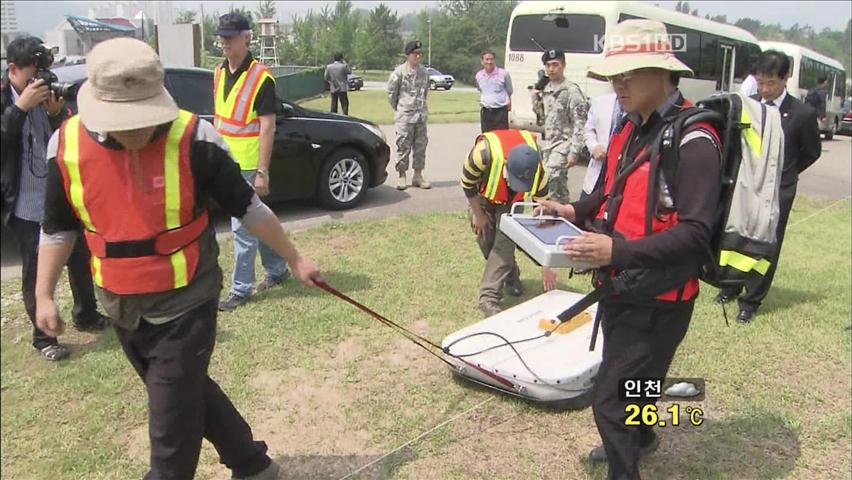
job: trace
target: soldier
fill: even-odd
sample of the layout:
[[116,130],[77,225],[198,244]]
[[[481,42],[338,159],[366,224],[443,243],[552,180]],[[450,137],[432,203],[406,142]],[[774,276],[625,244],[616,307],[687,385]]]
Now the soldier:
[[587,119],[587,102],[578,85],[565,79],[564,75],[565,61],[564,51],[550,49],[541,56],[549,81],[542,94],[545,114],[544,129],[544,137],[542,141],[542,156],[550,180],[549,189],[552,198],[557,201],[568,202],[569,196],[567,174],[569,167],[575,164],[584,146],[583,128]]
[[413,162],[414,174],[412,186],[428,190],[432,185],[423,178],[422,171],[425,166],[425,154],[428,141],[427,134],[427,123],[428,111],[426,98],[429,87],[429,78],[427,70],[420,63],[422,54],[420,41],[414,40],[405,45],[406,62],[398,66],[391,74],[388,84],[388,95],[391,106],[395,112],[395,125],[397,137],[397,159],[396,168],[399,173],[398,190],[404,190],[408,187],[406,178],[409,162],[409,155],[413,152]]

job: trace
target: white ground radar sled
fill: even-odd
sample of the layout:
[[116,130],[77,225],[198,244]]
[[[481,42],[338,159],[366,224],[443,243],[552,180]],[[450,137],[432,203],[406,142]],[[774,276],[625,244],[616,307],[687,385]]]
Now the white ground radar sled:
[[449,335],[442,343],[445,358],[455,366],[454,373],[462,378],[555,408],[583,408],[589,404],[591,388],[601,362],[602,332],[596,340],[594,352],[589,349],[597,303],[570,320],[560,323],[555,317],[581,299],[584,295],[558,290],[554,290],[543,294]]

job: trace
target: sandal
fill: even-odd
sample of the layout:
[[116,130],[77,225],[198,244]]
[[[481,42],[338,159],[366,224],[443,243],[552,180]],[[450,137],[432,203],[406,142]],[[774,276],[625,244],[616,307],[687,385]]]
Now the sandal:
[[56,344],[58,345],[49,345],[45,347],[40,350],[41,355],[48,361],[58,361],[66,358],[70,356],[70,351],[66,347]]

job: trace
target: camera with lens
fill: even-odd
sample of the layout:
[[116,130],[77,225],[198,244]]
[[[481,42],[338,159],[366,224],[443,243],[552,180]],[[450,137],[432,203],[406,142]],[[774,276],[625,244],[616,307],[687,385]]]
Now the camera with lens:
[[39,45],[38,49],[32,54],[35,59],[35,64],[37,69],[33,78],[34,81],[41,79],[48,88],[55,93],[58,98],[60,97],[66,100],[73,100],[76,98],[78,86],[76,84],[68,82],[60,82],[56,74],[49,69],[53,65],[54,59],[52,51],[43,45]]

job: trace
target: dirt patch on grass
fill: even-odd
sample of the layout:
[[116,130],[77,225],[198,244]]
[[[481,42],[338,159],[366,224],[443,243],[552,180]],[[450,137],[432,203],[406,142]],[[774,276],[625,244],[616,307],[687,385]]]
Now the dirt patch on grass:
[[362,453],[369,448],[369,434],[348,428],[343,408],[351,398],[351,388],[340,383],[344,375],[337,369],[318,369],[312,370],[292,369],[287,371],[259,372],[249,382],[257,389],[260,397],[265,399],[261,408],[252,415],[255,419],[253,427],[258,437],[264,439],[270,446],[271,451],[277,454],[343,454]]

